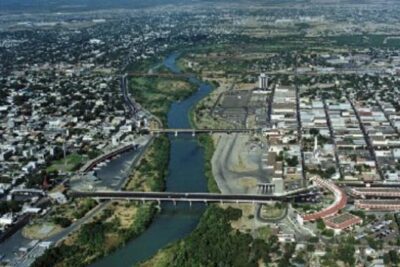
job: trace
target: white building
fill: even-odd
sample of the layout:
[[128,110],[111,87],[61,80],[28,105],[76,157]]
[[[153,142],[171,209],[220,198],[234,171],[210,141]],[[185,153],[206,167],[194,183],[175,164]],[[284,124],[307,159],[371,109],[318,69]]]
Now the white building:
[[267,90],[268,88],[268,78],[265,73],[261,73],[259,77],[259,88],[263,90]]

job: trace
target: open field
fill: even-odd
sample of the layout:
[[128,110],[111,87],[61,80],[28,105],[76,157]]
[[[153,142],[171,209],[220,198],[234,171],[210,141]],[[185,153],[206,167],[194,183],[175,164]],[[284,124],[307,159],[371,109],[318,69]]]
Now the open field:
[[281,205],[262,205],[260,216],[264,219],[270,219],[272,220],[281,217],[285,212],[285,207],[284,207]]
[[61,231],[62,227],[58,225],[56,225],[52,223],[40,223],[42,224],[37,224],[29,225],[23,228],[22,235],[27,238],[36,240],[40,240],[51,237],[53,235]]
[[66,160],[62,159],[52,162],[52,164],[47,168],[47,172],[59,171],[63,172],[67,172],[77,170],[87,159],[87,157],[74,153],[73,154],[67,155],[65,159]]

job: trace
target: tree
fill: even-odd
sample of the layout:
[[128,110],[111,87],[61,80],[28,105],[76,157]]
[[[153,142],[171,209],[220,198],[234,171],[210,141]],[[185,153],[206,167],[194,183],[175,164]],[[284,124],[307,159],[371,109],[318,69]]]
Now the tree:
[[288,158],[287,157],[286,162],[290,167],[294,167],[298,165],[299,161],[298,162],[298,157],[296,156],[291,157],[293,158]]
[[13,200],[9,201],[0,201],[0,214],[2,214],[10,212],[17,212],[21,210],[21,203],[17,201]]
[[311,128],[310,130],[310,134],[314,136],[317,136],[319,134],[319,130],[315,128]]
[[322,219],[318,219],[316,222],[317,226],[317,229],[321,230],[319,231],[325,230],[326,227],[324,221]]
[[321,234],[327,237],[333,237],[334,235],[334,231],[331,229],[323,229]]
[[64,228],[65,228],[71,225],[71,223],[72,223],[70,219],[63,217],[55,217],[53,221],[54,221],[54,223],[59,225]]
[[324,174],[324,178],[328,178],[332,177],[332,175],[336,173],[336,169],[335,167],[331,167],[327,169]]
[[103,246],[103,244],[105,240],[105,231],[106,229],[104,224],[100,222],[91,222],[93,223],[84,224],[81,229],[78,236],[78,242],[81,244],[88,245],[91,249],[96,250],[100,250]]
[[353,245],[348,243],[343,243],[345,244],[339,244],[339,246],[337,252],[337,258],[345,263],[350,266],[354,266],[355,262],[355,258],[354,256],[355,252],[355,248]]

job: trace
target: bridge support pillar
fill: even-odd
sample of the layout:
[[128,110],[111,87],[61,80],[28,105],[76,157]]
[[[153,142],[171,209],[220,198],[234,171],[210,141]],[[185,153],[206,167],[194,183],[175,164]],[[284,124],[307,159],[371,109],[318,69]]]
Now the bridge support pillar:
[[192,201],[189,201],[189,206],[192,207]]
[[157,199],[157,202],[160,207],[161,203],[160,199]]
[[176,130],[174,134],[176,138],[178,135],[178,131],[177,132]]
[[144,203],[145,205],[145,199],[142,198],[141,200],[143,205]]
[[220,200],[220,203],[223,207],[224,203],[223,200]]
[[261,190],[261,194],[264,194],[265,192],[265,186],[263,185],[259,185],[259,189]]
[[173,205],[176,206],[176,200],[174,198],[173,203]]
[[195,137],[195,131],[192,132],[192,137]]
[[208,204],[207,200],[204,200],[205,205],[208,206]]

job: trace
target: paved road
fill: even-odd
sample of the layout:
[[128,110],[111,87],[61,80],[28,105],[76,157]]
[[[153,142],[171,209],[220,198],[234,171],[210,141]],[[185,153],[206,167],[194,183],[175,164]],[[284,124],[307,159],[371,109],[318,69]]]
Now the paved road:
[[[300,147],[300,154],[301,158],[300,160],[302,168],[302,186],[305,187],[307,186],[306,175],[305,164],[305,160],[303,148],[303,138],[302,134],[303,130],[301,117],[300,106],[300,95],[299,88],[297,84],[297,79],[296,80],[295,86],[296,94],[296,115],[298,127],[297,132],[298,130],[298,143]],[[296,78],[297,78],[297,74],[296,74]],[[296,72],[297,73],[297,69]]]
[[329,111],[328,105],[327,105],[325,97],[322,98],[325,113],[327,124],[329,130],[330,136],[332,140],[334,148],[334,152],[336,167],[340,174],[341,179],[342,178],[344,177],[342,168],[340,167],[340,163],[338,154],[335,132],[332,125],[330,116]]
[[286,218],[286,217],[288,214],[288,207],[285,207],[284,212],[279,216],[275,218],[269,218],[267,219],[262,217],[261,214],[262,209],[262,205],[258,205],[256,211],[256,218],[260,221],[266,223],[276,223],[281,221]]

